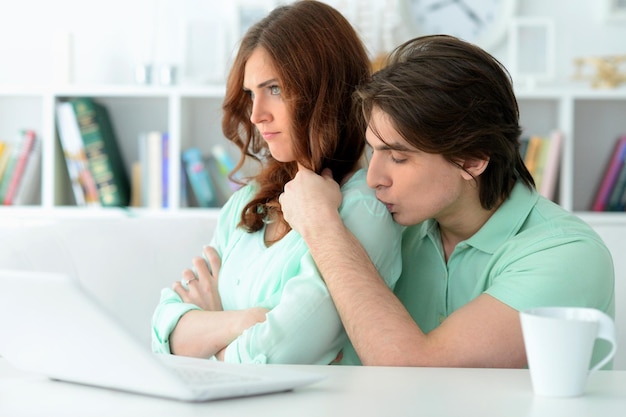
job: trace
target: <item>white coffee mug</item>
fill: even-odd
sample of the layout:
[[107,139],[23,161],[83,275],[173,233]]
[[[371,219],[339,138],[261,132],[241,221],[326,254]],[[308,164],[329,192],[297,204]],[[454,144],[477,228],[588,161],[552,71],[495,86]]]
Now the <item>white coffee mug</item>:
[[[520,312],[520,316],[524,340],[533,390],[537,395],[555,397],[571,397],[583,394],[587,378],[590,373],[600,368],[613,358],[617,347],[614,322],[612,318],[597,309],[569,307],[545,307],[531,309]],[[606,340],[612,344],[610,352],[589,371],[594,345],[597,338]]]

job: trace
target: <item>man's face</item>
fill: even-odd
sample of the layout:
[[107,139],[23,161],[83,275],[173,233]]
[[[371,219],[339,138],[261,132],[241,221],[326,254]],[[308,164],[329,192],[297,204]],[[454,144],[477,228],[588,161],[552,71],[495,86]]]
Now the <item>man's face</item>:
[[[406,226],[416,224],[433,217],[439,221],[455,219],[463,211],[463,196],[467,191],[467,182],[462,169],[444,159],[441,155],[422,152],[409,144],[395,129],[389,116],[379,109],[374,107],[366,134],[366,139],[373,153],[370,159],[367,178],[368,185],[376,191],[377,198],[386,205],[396,222]],[[371,127],[374,126],[380,137],[375,134]]]

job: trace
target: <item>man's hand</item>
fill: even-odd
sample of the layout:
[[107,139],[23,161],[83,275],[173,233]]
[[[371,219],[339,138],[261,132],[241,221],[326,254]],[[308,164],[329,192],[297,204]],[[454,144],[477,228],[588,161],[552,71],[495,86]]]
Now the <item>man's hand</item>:
[[342,202],[342,197],[339,185],[333,180],[331,171],[327,168],[323,171],[321,176],[306,168],[299,166],[299,170],[294,179],[285,185],[284,192],[280,195],[279,200],[284,217],[291,227],[302,235],[306,235],[308,231],[323,226],[329,218],[338,217],[338,208]]
[[204,257],[195,257],[191,260],[195,271],[188,269],[184,270],[182,279],[187,281],[188,290],[184,288],[181,283],[177,281],[173,285],[174,291],[181,297],[184,302],[194,304],[206,311],[223,311],[218,289],[218,277],[221,264],[221,260],[214,248],[207,246],[204,249]]

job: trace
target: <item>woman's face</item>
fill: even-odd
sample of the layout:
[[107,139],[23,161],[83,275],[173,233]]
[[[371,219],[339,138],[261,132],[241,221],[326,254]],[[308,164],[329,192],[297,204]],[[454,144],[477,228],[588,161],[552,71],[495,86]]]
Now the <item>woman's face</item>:
[[252,104],[252,110],[250,119],[265,140],[273,157],[280,162],[291,162],[295,160],[291,134],[291,116],[287,106],[282,96],[282,87],[270,57],[264,49],[256,48],[250,56],[245,66],[243,89],[249,94]]

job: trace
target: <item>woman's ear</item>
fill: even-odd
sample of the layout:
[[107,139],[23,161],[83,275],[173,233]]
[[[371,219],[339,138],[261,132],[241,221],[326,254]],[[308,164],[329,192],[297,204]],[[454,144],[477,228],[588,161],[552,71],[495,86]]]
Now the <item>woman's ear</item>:
[[462,166],[463,168],[462,173],[463,177],[467,180],[471,180],[476,178],[482,174],[485,170],[489,163],[489,159],[468,158],[463,161]]

